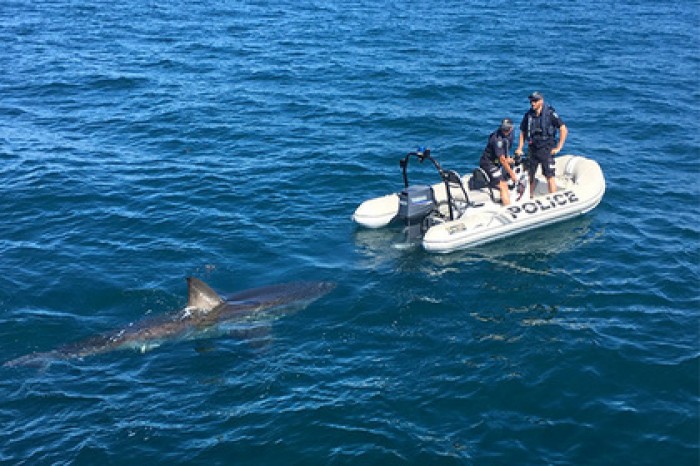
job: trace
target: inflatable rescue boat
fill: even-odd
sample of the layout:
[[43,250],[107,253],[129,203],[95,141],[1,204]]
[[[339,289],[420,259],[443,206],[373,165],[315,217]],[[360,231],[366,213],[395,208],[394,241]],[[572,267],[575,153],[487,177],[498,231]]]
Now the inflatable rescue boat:
[[[405,185],[402,191],[366,200],[355,211],[352,218],[359,225],[369,228],[379,228],[391,225],[402,225],[407,241],[421,243],[424,249],[431,252],[444,253],[472,247],[582,215],[592,210],[600,203],[605,191],[605,180],[601,169],[596,161],[582,156],[566,155],[555,158],[557,192],[549,194],[546,179],[539,173],[534,180],[534,196],[530,196],[529,178],[524,169],[527,161],[517,160],[514,168],[519,182],[509,185],[511,204],[506,206],[501,205],[499,189],[490,187],[485,173],[479,168],[463,177],[453,170],[444,170],[431,155],[429,149],[419,150],[406,154],[400,162]],[[410,159],[415,157],[421,161],[430,160],[438,172],[442,181],[432,185],[409,185],[407,170]]]

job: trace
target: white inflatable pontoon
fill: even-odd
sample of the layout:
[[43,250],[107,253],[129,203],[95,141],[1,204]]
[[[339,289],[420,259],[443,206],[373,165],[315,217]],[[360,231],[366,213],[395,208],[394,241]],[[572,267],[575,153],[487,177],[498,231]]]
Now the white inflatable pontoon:
[[[530,198],[529,181],[522,164],[516,165],[515,170],[520,180],[510,190],[511,205],[501,206],[499,189],[490,189],[485,173],[478,168],[471,174],[460,177],[455,171],[443,170],[427,149],[409,153],[401,162],[405,187],[404,191],[367,200],[358,207],[353,215],[353,220],[359,225],[370,228],[379,228],[403,222],[408,240],[419,240],[427,251],[443,253],[475,246],[562,221],[587,213],[599,204],[605,191],[605,180],[598,162],[581,156],[566,155],[555,158],[557,193],[549,194],[546,179],[539,173],[535,179],[534,197]],[[414,155],[421,161],[430,160],[439,172],[443,182],[430,186],[409,186],[407,172],[408,161]]]

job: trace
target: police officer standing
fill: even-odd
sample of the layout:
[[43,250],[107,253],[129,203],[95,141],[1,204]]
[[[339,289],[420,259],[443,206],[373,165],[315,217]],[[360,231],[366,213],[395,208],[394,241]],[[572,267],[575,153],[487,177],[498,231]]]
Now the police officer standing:
[[[545,104],[542,94],[536,91],[529,95],[531,108],[524,116],[520,126],[519,144],[515,151],[515,155],[522,155],[523,144],[526,139],[528,143],[530,190],[530,196],[534,196],[535,176],[538,165],[542,165],[542,172],[547,180],[549,193],[553,193],[557,190],[555,178],[555,167],[554,156],[560,152],[566,140],[568,133],[568,129],[553,107]],[[561,134],[557,144],[556,136],[557,128]]]
[[509,118],[505,118],[498,129],[490,134],[488,142],[480,159],[479,165],[486,173],[489,178],[490,186],[494,188],[498,187],[500,191],[502,205],[508,205],[510,202],[507,182],[503,179],[502,168],[514,182],[517,182],[517,177],[511,167],[513,159],[509,157],[509,151],[513,144],[513,121]]

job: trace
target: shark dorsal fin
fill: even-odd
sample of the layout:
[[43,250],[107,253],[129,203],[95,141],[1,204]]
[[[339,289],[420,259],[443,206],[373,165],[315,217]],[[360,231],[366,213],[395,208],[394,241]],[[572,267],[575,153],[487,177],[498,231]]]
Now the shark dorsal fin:
[[225,301],[212,289],[202,281],[196,278],[190,277],[187,279],[188,285],[188,302],[187,306],[193,308],[206,312],[211,310]]

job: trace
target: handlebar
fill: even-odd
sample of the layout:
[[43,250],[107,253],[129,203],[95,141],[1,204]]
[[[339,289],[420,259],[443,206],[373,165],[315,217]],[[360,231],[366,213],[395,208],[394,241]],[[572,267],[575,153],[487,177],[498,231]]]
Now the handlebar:
[[400,160],[400,164],[402,171],[404,182],[405,187],[409,186],[408,178],[407,174],[407,170],[409,159],[414,156],[418,158],[420,163],[423,163],[426,159],[431,161],[436,168],[442,177],[443,170],[437,161],[431,156],[431,152],[429,148],[418,147],[416,151],[408,152],[404,158]]

